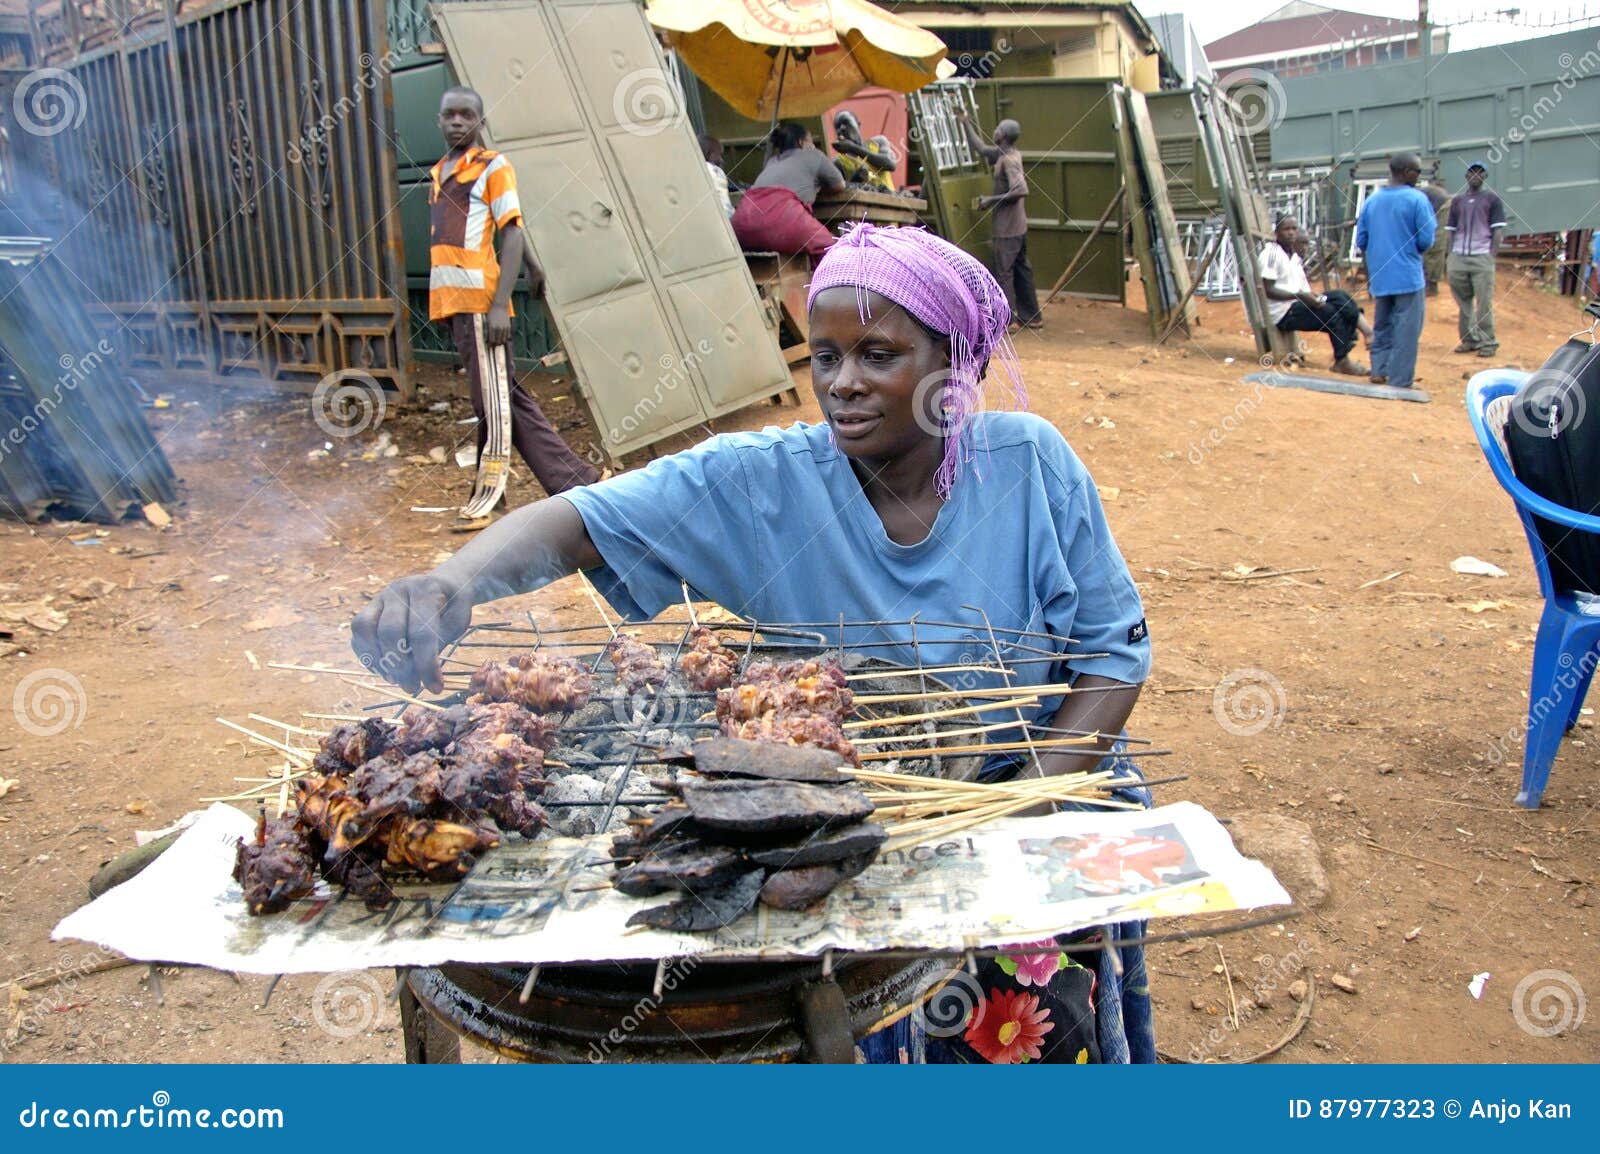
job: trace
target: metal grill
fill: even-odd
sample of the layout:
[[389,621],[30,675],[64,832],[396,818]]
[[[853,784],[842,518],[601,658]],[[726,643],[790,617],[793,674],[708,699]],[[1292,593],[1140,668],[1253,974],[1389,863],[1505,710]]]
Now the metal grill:
[[[1039,752],[1089,735],[1050,728],[1027,714],[1038,707],[1010,704],[1033,695],[1021,688],[1007,691],[1022,666],[1045,664],[1054,683],[1073,662],[1093,660],[1095,653],[1062,653],[1062,639],[1047,633],[990,626],[986,619],[952,622],[914,618],[894,621],[765,624],[746,622],[708,624],[741,658],[741,670],[754,662],[828,658],[842,665],[858,698],[848,735],[865,760],[905,773],[970,780],[981,770],[986,754],[973,748],[987,741],[1024,764],[1036,761]],[[600,812],[593,828],[605,831],[618,809],[657,802],[658,797],[639,797],[638,783],[672,762],[694,738],[717,734],[713,693],[693,690],[676,670],[678,658],[689,648],[693,621],[629,627],[628,634],[656,648],[670,672],[667,684],[652,692],[631,694],[619,685],[604,646],[610,626],[583,626],[547,629],[531,619],[528,624],[488,624],[472,627],[441,659],[461,699],[466,678],[485,661],[535,649],[575,659],[589,668],[597,685],[589,703],[568,720],[550,757],[564,766],[550,775],[595,771],[609,779],[605,801],[592,803]],[[919,630],[974,629],[987,636],[987,645],[968,662],[941,665],[921,661]],[[978,705],[994,702],[981,711],[927,719],[924,714]],[[404,702],[389,701],[370,708],[400,707]],[[909,642],[890,639],[890,630],[910,638]]]

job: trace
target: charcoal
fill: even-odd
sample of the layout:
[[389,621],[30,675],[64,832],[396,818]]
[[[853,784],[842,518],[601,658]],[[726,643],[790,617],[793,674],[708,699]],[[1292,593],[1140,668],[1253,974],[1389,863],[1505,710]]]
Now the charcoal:
[[614,885],[620,891],[631,896],[646,896],[670,891],[699,892],[716,888],[752,868],[750,862],[737,850],[690,841],[660,846],[637,863],[621,871],[614,879]]
[[775,909],[793,911],[804,910],[824,900],[838,885],[864,871],[874,858],[874,852],[867,852],[841,861],[826,864],[779,870],[768,877],[760,890],[759,899],[762,904]]
[[785,781],[731,780],[684,783],[684,798],[704,836],[738,841],[770,840],[858,822],[872,814],[875,805],[857,789],[845,786],[826,786]]
[[697,892],[679,901],[638,911],[628,919],[628,926],[640,925],[673,932],[700,932],[721,929],[754,907],[763,889],[764,871],[757,869],[738,875],[720,887]]
[[702,774],[712,777],[732,777],[780,780],[818,784],[836,784],[853,780],[838,769],[841,757],[836,753],[810,746],[794,746],[724,737],[716,737],[694,745],[694,768]]
[[865,854],[871,855],[887,840],[888,834],[879,824],[864,823],[841,828],[822,831],[788,843],[748,851],[748,856],[756,863],[772,870],[781,870],[828,864]]

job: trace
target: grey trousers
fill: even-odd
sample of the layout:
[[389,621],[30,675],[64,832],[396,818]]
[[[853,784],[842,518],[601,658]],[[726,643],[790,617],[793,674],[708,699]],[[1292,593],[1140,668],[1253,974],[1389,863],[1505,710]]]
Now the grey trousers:
[[1448,262],[1448,281],[1459,310],[1458,329],[1461,342],[1479,349],[1494,349],[1498,347],[1494,325],[1493,298],[1495,278],[1494,258],[1488,254],[1468,256],[1451,252]]

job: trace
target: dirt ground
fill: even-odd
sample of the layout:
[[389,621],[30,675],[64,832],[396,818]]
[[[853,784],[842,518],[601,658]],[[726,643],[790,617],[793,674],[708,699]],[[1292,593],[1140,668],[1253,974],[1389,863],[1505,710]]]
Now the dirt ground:
[[[1481,458],[1463,408],[1465,378],[1488,362],[1453,355],[1455,311],[1447,296],[1431,301],[1419,376],[1433,402],[1412,405],[1242,384],[1257,360],[1237,302],[1204,303],[1196,336],[1153,347],[1142,312],[1075,300],[1049,306],[1045,331],[1018,339],[1034,409],[1059,425],[1098,478],[1115,533],[1144,594],[1157,660],[1131,727],[1173,753],[1158,765],[1188,780],[1159,788],[1159,801],[1196,800],[1233,823],[1279,814],[1310,826],[1330,885],[1325,901],[1296,918],[1205,942],[1151,947],[1160,1047],[1176,1056],[1242,1060],[1278,1042],[1301,1012],[1296,982],[1315,981],[1311,1019],[1274,1061],[1597,1061],[1600,1022],[1578,1022],[1585,992],[1600,994],[1594,877],[1600,860],[1600,759],[1589,718],[1563,747],[1539,812],[1514,809],[1533,635],[1541,605],[1521,529]],[[320,978],[285,978],[262,1010],[263,979],[187,969],[165,971],[159,1004],[144,965],[86,974],[103,956],[82,942],[50,943],[50,928],[81,901],[98,864],[265,763],[213,719],[329,709],[346,690],[330,679],[265,668],[268,660],[348,662],[348,619],[389,579],[426,568],[459,544],[445,514],[412,511],[460,504],[471,476],[426,454],[465,436],[463,401],[435,413],[453,378],[431,369],[417,404],[386,415],[398,456],[366,459],[374,434],[325,445],[304,398],[229,390],[180,392],[151,418],[184,482],[185,502],[170,528],[0,524],[4,603],[49,599],[67,622],[53,633],[19,623],[0,663],[0,689],[21,708],[62,731],[48,737],[0,722],[0,777],[18,781],[0,800],[0,991],[12,989],[1,1048],[7,1061],[401,1061],[395,1005],[376,1005],[366,1031],[344,1038],[318,1027]],[[1578,324],[1573,304],[1504,272],[1499,299],[1500,363],[1532,368]],[[756,407],[718,423],[723,431],[817,416],[802,379],[803,409]],[[553,378],[536,388],[575,445],[588,443],[582,420]],[[528,600],[544,608],[584,616],[594,611],[570,581]],[[1449,563],[1467,553],[1510,571],[1505,579],[1457,575]],[[61,972],[69,979],[23,996],[10,979]],[[523,469],[512,483],[514,504],[542,495]],[[1478,973],[1490,974],[1479,1000],[1467,988]],[[1566,1006],[1567,1030],[1541,1036]],[[1312,365],[1326,365],[1326,346],[1312,341]]]

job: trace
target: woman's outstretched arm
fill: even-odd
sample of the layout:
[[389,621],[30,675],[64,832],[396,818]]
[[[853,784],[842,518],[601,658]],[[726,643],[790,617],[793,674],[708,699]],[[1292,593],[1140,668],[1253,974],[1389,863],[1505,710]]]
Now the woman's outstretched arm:
[[476,605],[537,589],[557,579],[603,563],[575,507],[561,498],[551,498],[516,510],[480,534],[454,556],[429,573],[402,578],[387,586],[352,621],[352,646],[364,666],[413,694],[423,685],[435,693],[443,690],[438,653],[468,629]]

